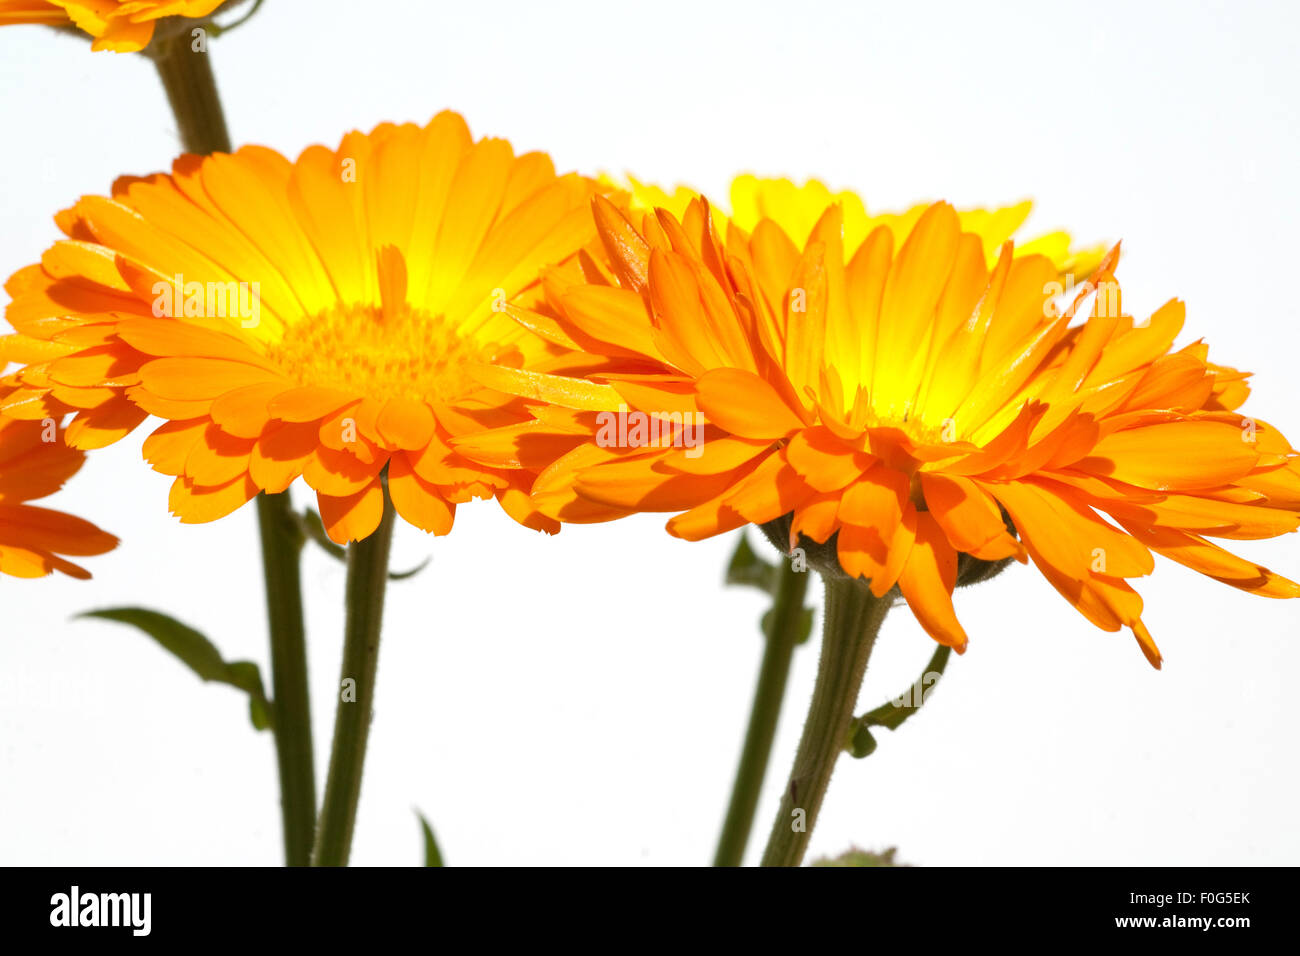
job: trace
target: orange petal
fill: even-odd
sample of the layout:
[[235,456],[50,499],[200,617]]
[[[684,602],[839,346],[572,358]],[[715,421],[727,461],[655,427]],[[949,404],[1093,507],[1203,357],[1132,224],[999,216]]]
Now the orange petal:
[[193,444],[185,464],[185,475],[198,485],[205,486],[223,485],[248,472],[250,454],[255,440],[234,437],[223,433],[217,425],[209,424],[204,430],[201,440]]
[[186,421],[168,421],[155,430],[145,441],[142,448],[143,457],[159,472],[174,476],[183,476],[185,463],[193,447],[201,440],[208,423],[204,418]]
[[303,467],[303,476],[308,485],[321,494],[342,498],[354,495],[370,485],[387,462],[386,457],[367,463],[345,452],[337,452],[319,445]]
[[915,540],[899,578],[899,587],[913,613],[924,628],[935,640],[962,652],[967,644],[967,636],[957,618],[951,600],[957,574],[957,553],[947,539],[935,518],[930,513],[919,513],[917,521]]
[[1256,446],[1245,440],[1243,429],[1232,423],[1207,421],[1181,421],[1135,427],[1107,435],[1097,443],[1090,456],[1081,460],[1075,467],[1139,486],[1161,490],[1190,490],[1210,488],[1231,482],[1246,475],[1254,466],[1260,455]]
[[418,450],[424,448],[432,438],[435,426],[434,414],[425,402],[402,398],[394,398],[386,402],[377,420],[377,427],[384,438],[398,448],[406,450]]
[[284,492],[301,473],[319,444],[315,427],[310,423],[272,423],[257,440],[250,455],[249,464],[249,475],[260,488],[270,493]]
[[695,384],[700,408],[711,422],[740,437],[758,439],[778,439],[805,425],[798,414],[787,405],[771,385],[754,373],[735,368],[716,368],[704,373]]
[[247,475],[243,475],[226,484],[213,487],[198,486],[187,478],[177,478],[172,484],[169,500],[170,511],[184,523],[204,523],[224,517],[235,511],[258,493],[259,489]]
[[449,533],[453,525],[455,505],[446,501],[432,484],[426,482],[415,473],[405,455],[397,455],[391,459],[388,477],[391,500],[399,515],[410,524],[424,531],[440,536]]
[[338,497],[317,493],[318,505],[323,524],[330,539],[341,545],[368,537],[378,526],[383,514],[384,498],[380,480],[376,478],[355,494]]
[[65,440],[72,447],[84,450],[103,448],[125,437],[148,417],[147,413],[133,404],[125,396],[119,396],[100,406],[80,413],[69,425],[65,434]]
[[496,492],[496,497],[503,510],[514,520],[522,526],[549,534],[556,534],[560,529],[560,522],[543,514],[532,499],[527,490],[530,480],[520,479],[509,486]]
[[786,457],[793,468],[816,490],[826,492],[842,489],[863,475],[875,460],[869,455],[846,444],[825,427],[815,427],[801,430],[792,437],[786,447]]
[[286,389],[281,382],[267,382],[243,387],[224,394],[212,403],[209,413],[214,421],[230,434],[246,438],[257,438],[271,419],[269,407],[271,401]]
[[350,401],[354,400],[355,396],[342,390],[315,386],[301,386],[283,392],[270,402],[268,409],[272,418],[288,422],[305,422],[316,421],[336,411]]
[[92,523],[65,513],[28,505],[14,506],[0,505],[0,527],[4,528],[6,536],[15,531],[20,533],[21,540],[27,546],[34,549],[77,556],[86,556],[102,554],[113,549],[119,541],[116,537],[101,530]]
[[959,551],[984,560],[995,561],[1014,556],[1023,563],[1027,559],[1024,549],[1008,532],[997,505],[991,497],[971,480],[959,477],[922,473],[920,479],[926,506],[945,533],[949,542]]
[[1130,536],[1101,520],[1092,510],[1077,502],[1063,485],[1049,489],[1026,480],[986,486],[1008,511],[1024,543],[1035,550],[1050,564],[1072,578],[1084,580],[1094,575],[1130,577],[1148,574],[1153,568],[1153,560],[1147,548]]
[[279,380],[275,373],[244,363],[221,359],[180,357],[156,359],[145,364],[140,371],[141,384],[149,392],[161,398],[185,401],[211,400],[242,387]]

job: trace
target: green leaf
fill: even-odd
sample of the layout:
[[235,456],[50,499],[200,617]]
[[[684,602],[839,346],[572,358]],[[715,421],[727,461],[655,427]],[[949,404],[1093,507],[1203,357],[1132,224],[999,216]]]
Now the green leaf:
[[858,722],[853,732],[849,750],[852,757],[860,759],[872,754],[877,749],[877,742],[865,723]]
[[165,649],[187,666],[204,681],[225,683],[249,694],[250,719],[255,729],[264,730],[271,726],[271,711],[257,663],[249,661],[226,662],[216,647],[204,635],[171,617],[156,611],[135,607],[125,607],[84,612],[77,617],[103,619],[133,626],[152,637]]
[[410,578],[422,571],[431,563],[432,555],[413,568],[402,572],[390,572],[387,578],[391,581],[397,581]]
[[425,855],[425,867],[444,867],[442,856],[431,827],[424,816],[417,809],[416,814],[420,822],[423,836]]
[[[813,608],[804,606],[799,621],[799,631],[795,644],[802,644],[807,642],[812,632],[813,620]],[[761,626],[764,635],[770,639],[773,637],[771,632],[774,609],[770,609],[762,615]]]
[[730,585],[751,586],[772,594],[775,589],[778,570],[776,566],[762,559],[750,546],[746,534],[742,532],[726,572],[725,583]]
[[250,720],[256,730],[267,730],[272,728],[273,720],[270,708],[270,702],[263,697],[250,696],[249,701]]
[[930,659],[920,678],[894,699],[854,719],[850,727],[846,749],[856,758],[868,756],[876,750],[876,741],[867,728],[877,726],[896,731],[900,725],[919,710],[944,672],[951,654],[951,647],[939,645]]
[[256,729],[265,730],[271,728],[272,718],[269,703],[266,699],[259,668],[255,663],[248,661],[238,661],[227,664],[228,682],[249,694],[250,720]]
[[[328,554],[343,563],[347,561],[347,550],[329,538],[318,512],[309,508],[301,516],[302,527],[308,537]],[[415,567],[406,571],[388,573],[389,581],[398,581],[413,577],[427,567],[433,558],[429,557]]]

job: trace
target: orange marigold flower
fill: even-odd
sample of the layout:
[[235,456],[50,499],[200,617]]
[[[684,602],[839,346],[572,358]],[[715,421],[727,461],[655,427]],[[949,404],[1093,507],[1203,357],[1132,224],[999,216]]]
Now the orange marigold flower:
[[66,446],[53,421],[19,421],[0,416],[0,573],[21,577],[42,577],[56,570],[80,579],[90,578],[90,573],[60,555],[89,556],[106,553],[115,547],[118,539],[84,520],[64,513],[26,504],[54,493],[80,468],[85,454]]
[[545,153],[515,154],[504,139],[473,140],[461,116],[447,112],[423,127],[386,125],[345,136],[337,150],[311,146],[293,162],[264,147],[177,160],[170,175],[120,179],[110,197],[88,196],[56,218],[67,237],[9,280],[8,318],[19,334],[0,339],[0,356],[29,364],[0,382],[0,407],[24,419],[75,411],[67,436],[76,447],[91,448],[117,440],[151,414],[168,420],[146,440],[143,451],[156,470],[176,477],[169,502],[184,522],[221,518],[261,491],[282,492],[300,475],[316,490],[325,527],[336,542],[366,537],[381,518],[385,476],[397,512],[418,528],[441,534],[450,530],[456,503],[494,496],[512,517],[530,527],[557,531],[558,523],[537,513],[526,494],[533,477],[524,470],[478,466],[451,448],[453,438],[528,419],[521,400],[485,389],[466,373],[480,362],[543,368],[554,348],[506,315],[509,302],[536,299],[540,269],[570,258],[596,235],[588,206],[596,184],[574,174],[558,176]]
[[15,24],[37,24],[53,26],[74,26],[95,38],[92,51],[137,52],[147,47],[153,36],[156,22],[163,17],[203,18],[214,12],[226,0],[0,0],[0,26]]
[[[541,511],[568,521],[599,521],[638,511],[676,511],[669,532],[693,541],[755,522],[788,547],[822,548],[830,571],[867,579],[877,598],[897,586],[930,636],[961,651],[968,641],[950,600],[961,563],[1032,559],[1048,581],[1087,618],[1106,631],[1130,627],[1153,666],[1161,657],[1141,619],[1142,601],[1126,580],[1151,572],[1153,550],[1237,588],[1272,597],[1300,596],[1298,585],[1213,544],[1207,538],[1262,538],[1293,531],[1300,523],[1300,475],[1294,450],[1274,427],[1236,412],[1248,391],[1242,373],[1209,362],[1201,342],[1171,352],[1185,309],[1174,299],[1142,323],[1123,313],[1113,249],[1065,309],[1057,265],[1043,255],[1015,256],[1008,241],[990,266],[982,242],[945,202],[929,206],[899,244],[890,224],[880,224],[848,255],[839,204],[826,208],[800,248],[774,220],[761,219],[750,233],[731,222],[722,243],[705,202],[691,201],[681,221],[663,209],[642,215],[597,198],[595,208],[605,255],[547,275],[547,302],[518,318],[571,354],[546,375],[491,368],[481,378],[531,400],[534,421],[457,441],[460,451],[482,462],[530,461],[542,450],[557,459],[539,475],[532,492]],[[1073,319],[1090,302],[1087,320]]]

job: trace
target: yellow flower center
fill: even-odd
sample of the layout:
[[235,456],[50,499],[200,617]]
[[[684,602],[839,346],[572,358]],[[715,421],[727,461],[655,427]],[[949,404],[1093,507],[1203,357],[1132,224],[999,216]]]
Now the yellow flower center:
[[303,318],[287,326],[282,337],[267,347],[267,357],[289,376],[303,384],[354,391],[375,399],[408,398],[432,402],[457,398],[475,387],[464,369],[491,356],[493,348],[463,337],[454,323],[443,317],[406,309],[390,312],[369,306],[340,307],[323,314]]
[[457,321],[410,307],[407,301],[407,273],[402,253],[391,245],[379,250],[376,263],[381,305],[340,306],[289,324],[280,339],[268,345],[266,355],[287,374],[303,384],[353,391],[374,399],[407,398],[433,403],[457,399],[478,387],[466,371],[472,365],[496,359],[499,346],[466,336]]

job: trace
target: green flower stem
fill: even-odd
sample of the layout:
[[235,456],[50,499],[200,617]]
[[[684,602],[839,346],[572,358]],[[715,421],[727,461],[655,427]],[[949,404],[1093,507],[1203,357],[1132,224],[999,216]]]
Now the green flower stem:
[[791,560],[780,560],[777,570],[778,577],[765,647],[747,731],[729,805],[715,855],[714,865],[720,867],[737,866],[741,864],[752,827],[757,804],[769,761],[794,651],[799,639],[809,572],[793,570]]
[[821,653],[811,705],[790,777],[762,861],[762,866],[798,866],[802,861],[837,759],[845,747],[858,696],[879,628],[888,610],[892,597],[875,598],[863,581],[824,574],[825,590],[824,627]]
[[[280,781],[285,858],[289,866],[309,865],[315,826],[316,789],[308,686],[305,635],[300,576],[301,531],[292,512],[288,493],[272,495],[259,494],[257,502],[269,623],[273,694],[272,708]],[[179,129],[184,151],[200,154],[231,151],[231,145],[208,54],[193,51],[189,31],[156,37],[146,52],[155,65]]]
[[348,546],[345,631],[340,689],[329,768],[312,860],[314,866],[345,866],[348,861],[360,791],[362,774],[371,719],[390,550],[395,512],[385,485],[383,515],[377,529],[365,539]]
[[204,155],[215,152],[230,152],[232,148],[208,53],[192,51],[192,39],[189,32],[180,32],[167,36],[156,36],[146,51],[154,63],[178,126],[183,149],[188,152]]
[[287,493],[258,495],[256,500],[261,539],[270,633],[274,727],[281,792],[282,823],[287,866],[309,866],[315,827],[316,791],[304,619],[300,575],[300,555],[304,538]]

